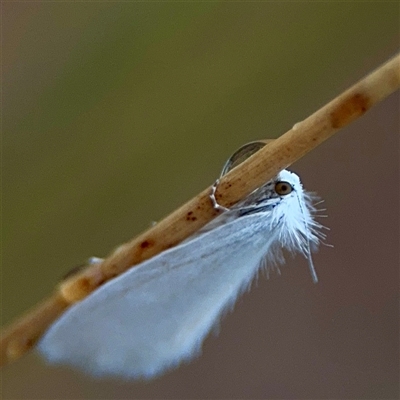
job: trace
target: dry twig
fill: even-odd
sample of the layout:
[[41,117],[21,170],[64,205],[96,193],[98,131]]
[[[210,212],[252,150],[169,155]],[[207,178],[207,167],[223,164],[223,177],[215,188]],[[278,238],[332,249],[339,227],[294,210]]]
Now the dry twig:
[[[105,282],[124,272],[129,268],[179,243],[200,228],[219,213],[213,209],[209,197],[211,188],[207,188],[193,199],[168,216],[149,230],[119,247],[102,263],[89,266],[83,271],[69,278],[61,283],[54,294],[4,330],[0,341],[2,365],[18,358],[28,351],[52,322],[73,303],[82,299]],[[229,207],[273,177],[281,170],[287,167],[339,130],[362,115],[374,105],[398,89],[400,85],[400,55],[397,55],[306,119],[294,125],[292,129],[245,161],[222,178],[218,187],[217,199],[220,204]]]

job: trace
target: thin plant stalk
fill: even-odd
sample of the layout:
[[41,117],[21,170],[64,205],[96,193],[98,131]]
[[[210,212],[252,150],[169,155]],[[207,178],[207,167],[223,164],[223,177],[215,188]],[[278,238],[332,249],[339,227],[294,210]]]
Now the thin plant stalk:
[[[101,263],[91,265],[60,283],[52,296],[42,302],[2,331],[0,342],[1,366],[20,357],[33,347],[45,330],[71,305],[87,296],[99,286],[137,264],[177,244],[192,234],[220,213],[214,209],[210,200],[211,186],[145,232],[119,247]],[[398,89],[400,85],[400,54],[391,59],[307,118],[295,124],[292,129],[260,150],[220,179],[216,195],[217,200],[222,206],[229,207],[275,176],[280,171],[299,159],[341,129],[360,117],[372,107]]]

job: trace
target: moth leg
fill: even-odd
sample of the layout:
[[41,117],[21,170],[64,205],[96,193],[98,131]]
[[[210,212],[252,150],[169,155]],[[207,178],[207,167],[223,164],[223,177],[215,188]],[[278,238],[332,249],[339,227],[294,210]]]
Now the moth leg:
[[94,257],[90,257],[84,264],[80,264],[72,268],[66,273],[63,275],[62,280],[65,280],[76,274],[80,272],[86,267],[90,265],[100,263],[104,261],[104,259],[102,258]]
[[100,263],[104,261],[104,258],[101,258],[93,256],[94,257],[90,257],[87,261],[87,264],[95,264]]
[[218,178],[212,186],[212,191],[210,195],[210,199],[213,205],[213,208],[220,211],[229,211],[229,208],[227,208],[219,204],[216,199],[215,195],[217,187],[219,183],[219,179]]

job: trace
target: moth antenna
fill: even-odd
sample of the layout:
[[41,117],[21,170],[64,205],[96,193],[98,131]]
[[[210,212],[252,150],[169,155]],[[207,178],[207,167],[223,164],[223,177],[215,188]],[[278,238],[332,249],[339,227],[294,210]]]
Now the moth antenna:
[[308,237],[307,238],[307,250],[308,256],[307,258],[310,272],[312,277],[313,283],[318,283],[318,279],[314,265],[311,254],[310,247],[310,241]]
[[302,203],[297,192],[298,191],[295,191],[299,204],[301,212],[303,216],[303,221],[305,226],[306,234],[306,253],[309,269],[313,282],[314,283],[318,283],[318,279],[314,265],[311,253],[310,239],[310,235],[308,234],[311,230],[310,229],[306,218],[305,215]]

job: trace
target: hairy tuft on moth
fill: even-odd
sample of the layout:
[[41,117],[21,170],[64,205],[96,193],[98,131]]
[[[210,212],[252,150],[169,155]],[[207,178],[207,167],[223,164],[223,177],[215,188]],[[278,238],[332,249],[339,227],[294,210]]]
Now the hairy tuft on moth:
[[[281,248],[303,253],[308,259],[312,278],[315,283],[317,278],[311,258],[310,245],[317,245],[325,236],[321,231],[322,226],[313,219],[316,210],[313,204],[313,196],[304,191],[298,176],[284,169],[273,179],[260,187],[229,209],[218,205],[215,196],[219,181],[214,184],[210,198],[215,208],[222,211],[220,215],[182,243],[140,264],[105,284],[80,302],[75,304],[50,327],[37,346],[49,362],[75,366],[95,376],[113,375],[128,378],[153,378],[180,364],[193,358],[200,352],[203,340],[220,319],[226,310],[230,309],[239,295],[247,288],[261,267],[269,268],[282,261]],[[267,144],[260,141],[247,144],[234,153],[224,166],[221,174],[225,174]]]

